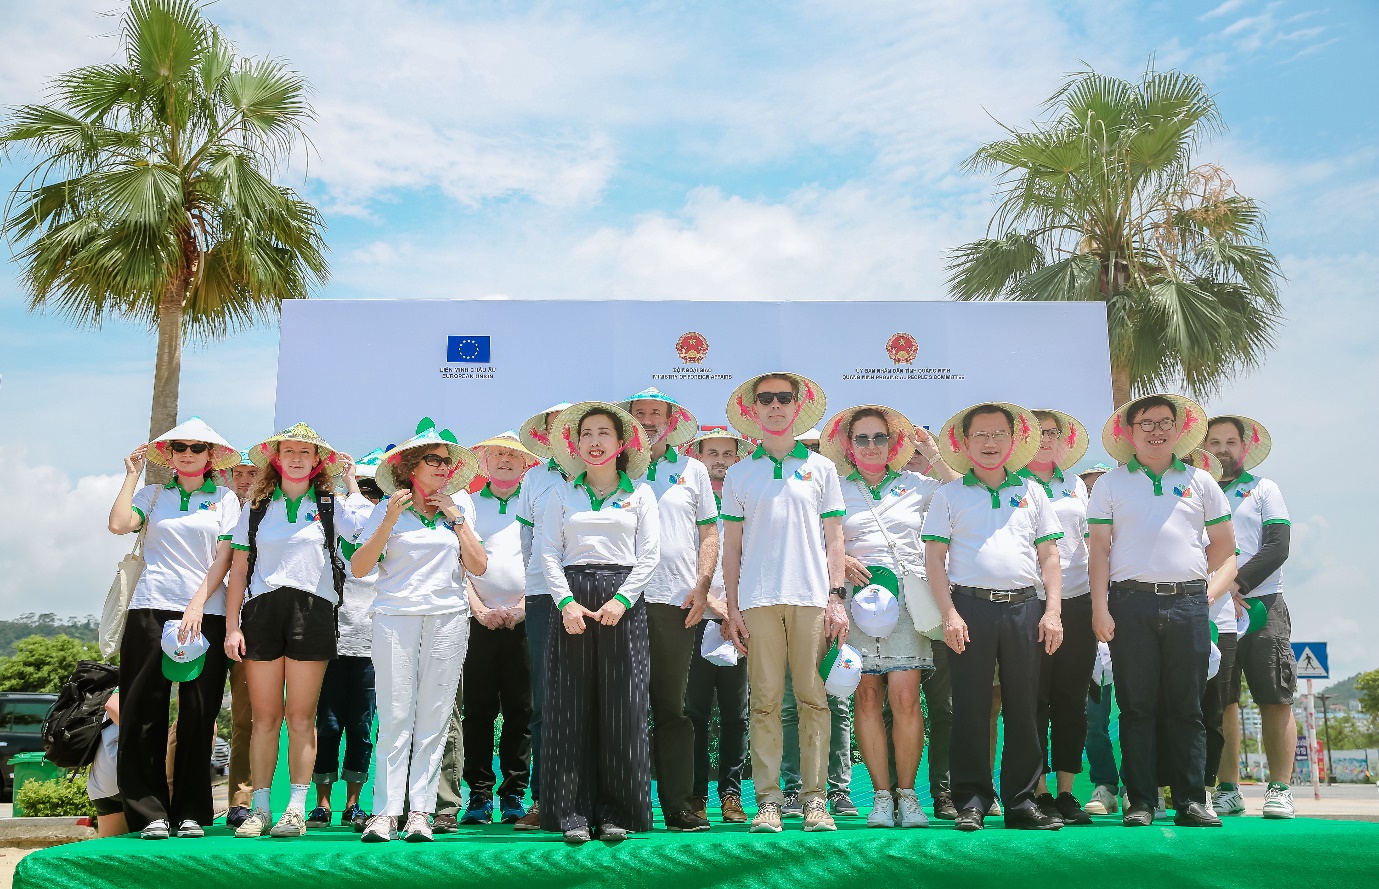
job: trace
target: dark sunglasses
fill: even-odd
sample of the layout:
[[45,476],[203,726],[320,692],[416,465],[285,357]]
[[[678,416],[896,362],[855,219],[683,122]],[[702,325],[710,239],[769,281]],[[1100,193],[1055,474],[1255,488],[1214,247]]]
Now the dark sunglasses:
[[869,437],[864,434],[858,434],[853,436],[852,441],[856,448],[865,448],[872,447],[883,448],[888,447],[890,441],[890,437],[888,433],[882,432]]
[[422,461],[428,466],[433,468],[448,467],[452,465],[452,459],[448,456],[444,456],[433,454],[428,454],[422,457]]
[[200,455],[208,451],[211,447],[204,443],[195,443],[189,444],[185,442],[170,442],[169,448],[172,452],[180,454],[189,451],[194,454]]
[[796,395],[792,392],[758,392],[755,397],[757,404],[764,406],[769,406],[774,401],[781,405],[788,405],[794,402]]

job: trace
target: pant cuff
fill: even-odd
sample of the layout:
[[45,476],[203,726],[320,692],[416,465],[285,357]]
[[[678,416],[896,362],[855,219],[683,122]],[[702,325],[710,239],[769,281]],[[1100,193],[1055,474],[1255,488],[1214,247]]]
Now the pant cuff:
[[342,769],[340,773],[340,779],[348,783],[363,783],[367,780],[368,774],[366,770],[361,772]]
[[312,783],[320,785],[330,785],[339,780],[339,774],[332,772],[330,773],[313,773],[312,778]]

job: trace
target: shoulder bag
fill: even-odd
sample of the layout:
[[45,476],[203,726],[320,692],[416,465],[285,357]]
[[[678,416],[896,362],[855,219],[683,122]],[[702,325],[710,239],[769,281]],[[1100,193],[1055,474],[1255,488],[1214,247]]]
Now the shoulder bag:
[[102,656],[108,659],[119,650],[127,619],[127,614],[132,594],[144,569],[143,545],[162,488],[160,484],[156,489],[148,514],[136,536],[133,548],[118,564],[116,574],[105,600],[98,630],[98,644]]
[[901,558],[896,543],[886,529],[872,502],[871,493],[860,479],[857,484],[896,563],[900,568],[903,601],[917,631],[930,640],[943,640],[943,620],[927,579]]

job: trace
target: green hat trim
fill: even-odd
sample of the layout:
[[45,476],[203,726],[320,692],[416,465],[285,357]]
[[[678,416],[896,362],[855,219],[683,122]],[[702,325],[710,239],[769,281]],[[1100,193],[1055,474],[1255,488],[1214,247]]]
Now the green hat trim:
[[820,676],[826,681],[830,674],[833,666],[840,654],[840,649],[839,644],[835,639],[834,643],[823,659],[819,668]]
[[172,682],[189,682],[199,677],[205,667],[206,653],[191,661],[185,662],[178,662],[164,653],[162,657],[162,671],[166,679]]
[[891,592],[895,597],[900,598],[900,585],[898,576],[889,568],[882,566],[868,565],[867,569],[870,573],[869,584],[879,585]]
[[1216,645],[1219,641],[1219,629],[1214,621],[1209,621],[1211,642]]
[[1264,627],[1267,621],[1267,607],[1261,599],[1249,599],[1245,601],[1248,614],[1248,622],[1247,635],[1256,632]]

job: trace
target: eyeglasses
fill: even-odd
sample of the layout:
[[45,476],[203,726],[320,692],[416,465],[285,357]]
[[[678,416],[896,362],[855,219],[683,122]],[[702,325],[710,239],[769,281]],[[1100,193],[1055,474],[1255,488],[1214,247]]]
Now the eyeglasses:
[[452,465],[452,459],[448,456],[443,456],[435,454],[428,454],[422,457],[422,461],[428,466],[433,468],[448,467]]
[[1176,420],[1172,418],[1164,418],[1158,421],[1148,420],[1142,420],[1135,423],[1138,428],[1145,432],[1162,431],[1168,431],[1176,426]]
[[1052,429],[1041,429],[1041,438],[1048,439],[1054,439],[1058,438],[1060,434],[1060,430],[1056,428]]
[[795,399],[795,394],[792,392],[758,392],[755,397],[757,404],[764,406],[769,406],[774,401],[781,405],[790,405]]
[[194,443],[178,442],[174,441],[169,444],[169,448],[172,452],[180,454],[189,451],[194,454],[200,455],[206,452],[210,449],[210,445],[203,443]]
[[997,444],[1004,444],[1012,438],[1011,433],[1002,431],[993,433],[983,432],[970,433],[967,438],[979,445],[989,442]]
[[888,447],[890,441],[890,437],[888,433],[882,432],[869,437],[864,434],[857,434],[852,437],[852,443],[857,448],[867,448],[872,447],[883,448]]

